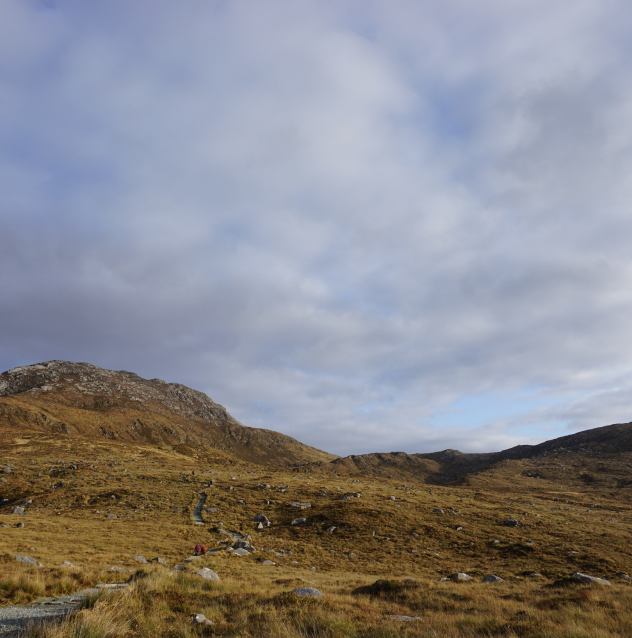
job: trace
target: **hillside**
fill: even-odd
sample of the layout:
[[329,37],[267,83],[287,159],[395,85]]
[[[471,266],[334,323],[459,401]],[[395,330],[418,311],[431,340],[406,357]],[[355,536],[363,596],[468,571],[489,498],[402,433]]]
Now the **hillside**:
[[0,375],[0,430],[8,435],[78,437],[96,441],[108,440],[156,446],[169,446],[184,452],[191,451],[211,457],[281,465],[332,460],[335,456],[305,445],[288,436],[268,430],[246,427],[230,415],[223,406],[216,403],[203,393],[177,383],[167,383],[159,379],[146,380],[131,372],[106,370],[91,364],[60,361],[51,361],[12,369]]

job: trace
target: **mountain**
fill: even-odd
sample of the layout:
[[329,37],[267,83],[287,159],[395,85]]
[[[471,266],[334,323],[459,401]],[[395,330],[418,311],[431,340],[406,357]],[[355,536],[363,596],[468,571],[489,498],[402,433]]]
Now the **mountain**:
[[225,408],[202,393],[177,383],[167,383],[159,379],[146,380],[131,372],[107,370],[88,363],[51,361],[17,368],[0,374],[0,427],[21,436],[42,434],[153,445],[158,446],[172,446],[183,451],[212,451],[215,457],[279,465],[315,462],[327,462],[337,457],[303,444],[288,436],[269,430],[246,427],[228,413]]

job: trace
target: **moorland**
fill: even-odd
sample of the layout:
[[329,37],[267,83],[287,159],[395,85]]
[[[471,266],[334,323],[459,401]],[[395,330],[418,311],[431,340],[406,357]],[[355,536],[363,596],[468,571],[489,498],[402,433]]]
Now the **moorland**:
[[[205,395],[183,386],[83,364],[56,361],[15,369],[0,376],[0,605],[16,606],[65,595],[102,583],[127,582],[126,588],[94,597],[82,610],[60,623],[28,630],[32,636],[195,636],[199,635],[292,637],[451,636],[632,636],[632,589],[631,510],[632,424],[610,425],[531,446],[484,454],[466,454],[453,450],[424,454],[380,453],[339,458],[273,431],[246,427]],[[303,586],[319,590],[321,598],[291,593]],[[197,573],[206,566],[221,580],[207,580]],[[200,612],[214,624],[193,624],[192,615]],[[209,549],[203,557],[191,558],[197,543]],[[601,579],[587,582],[572,575],[579,573]],[[16,560],[16,555],[34,558],[31,565]]]

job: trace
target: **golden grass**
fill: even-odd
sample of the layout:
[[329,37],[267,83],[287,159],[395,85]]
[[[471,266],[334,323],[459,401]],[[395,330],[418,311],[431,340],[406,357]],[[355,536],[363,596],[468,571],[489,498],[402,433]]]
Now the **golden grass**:
[[[208,458],[205,453],[120,443],[30,437],[27,452],[23,440],[4,445],[0,465],[10,464],[14,469],[0,489],[10,505],[32,498],[28,516],[9,515],[7,505],[0,512],[0,545],[0,603],[24,604],[44,595],[62,595],[104,582],[126,581],[131,575],[106,569],[117,565],[137,573],[129,590],[109,596],[58,625],[32,631],[47,636],[195,636],[199,635],[292,637],[463,636],[631,636],[628,609],[632,608],[632,586],[615,578],[618,572],[632,573],[632,512],[624,492],[577,490],[532,489],[527,466],[506,463],[489,475],[473,475],[470,486],[432,486],[361,475],[322,475]],[[240,559],[223,550],[193,562],[182,575],[171,574],[167,568],[139,564],[133,556],[164,557],[171,568],[191,554],[196,542],[217,549],[226,538],[215,531],[221,521],[226,530],[251,534],[258,552]],[[375,596],[352,592],[383,578],[400,583],[406,577],[418,581]],[[610,579],[613,587],[599,589],[565,581],[575,570]],[[200,489],[207,489],[207,507],[217,507],[217,513],[205,513],[206,526],[195,526],[191,516]],[[327,596],[320,600],[298,599],[287,592],[311,582]],[[223,580],[220,586],[203,582],[194,572],[203,565],[213,568]],[[460,570],[471,574],[478,582],[465,584],[435,581]],[[216,624],[206,629],[190,625],[193,612],[203,613]],[[31,555],[46,567],[26,567],[15,562],[13,554]],[[262,512],[274,523],[269,529],[257,530],[251,518]],[[489,572],[507,580],[496,586],[479,582]],[[396,614],[421,617],[420,621],[405,623],[387,618]],[[516,517],[524,526],[510,529],[502,524],[505,518]],[[287,506],[293,501],[310,502],[313,507],[298,511]],[[291,520],[302,515],[309,519],[306,526],[291,526]],[[362,493],[361,497],[342,502],[344,491]],[[273,560],[277,566],[261,566],[263,559]],[[74,563],[75,569],[60,566],[64,560]]]

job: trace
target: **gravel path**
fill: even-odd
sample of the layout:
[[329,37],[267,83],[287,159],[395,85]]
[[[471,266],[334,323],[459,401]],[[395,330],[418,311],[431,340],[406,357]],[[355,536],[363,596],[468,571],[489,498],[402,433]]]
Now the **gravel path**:
[[198,502],[194,508],[192,514],[194,520],[196,524],[204,525],[205,523],[202,516],[202,509],[205,503],[207,498],[207,494],[200,491],[200,497]]
[[15,638],[30,625],[58,621],[77,610],[82,600],[87,597],[99,593],[99,589],[87,589],[66,597],[49,599],[44,603],[37,603],[29,605],[5,607],[0,608],[0,638]]

